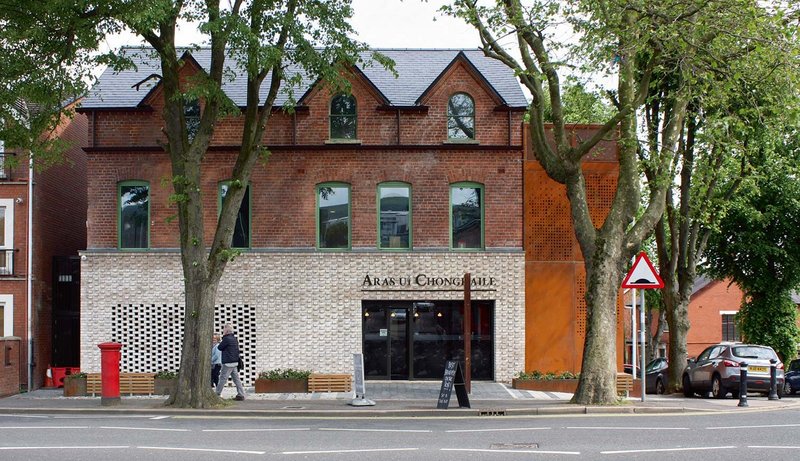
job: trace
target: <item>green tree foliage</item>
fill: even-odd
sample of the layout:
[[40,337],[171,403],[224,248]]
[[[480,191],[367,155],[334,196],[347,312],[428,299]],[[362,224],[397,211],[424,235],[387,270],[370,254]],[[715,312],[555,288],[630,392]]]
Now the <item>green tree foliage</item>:
[[800,180],[800,137],[795,131],[764,146],[758,175],[745,182],[710,239],[706,253],[706,270],[711,276],[730,279],[742,288],[746,297],[737,319],[744,338],[748,341],[772,346],[785,361],[795,356],[800,332],[796,326],[797,308],[791,301],[790,292],[800,287]]
[[[98,45],[109,33],[123,31],[135,34],[148,47],[153,60],[161,65],[157,78],[163,95],[164,149],[172,164],[172,195],[178,223],[186,309],[181,362],[176,392],[169,397],[171,405],[208,408],[220,402],[208,385],[215,299],[218,285],[228,261],[238,252],[230,250],[236,217],[253,169],[269,155],[262,141],[279,93],[286,93],[290,111],[295,91],[306,78],[347,92],[347,77],[367,46],[351,39],[355,34],[348,20],[353,15],[350,0],[234,0],[222,2],[213,0],[43,0],[35,2],[4,3],[0,19],[4,52],[0,56],[9,63],[3,70],[12,69],[15,87],[0,87],[2,105],[21,97],[46,106],[55,114],[65,94],[74,95],[83,92],[89,68],[106,62],[117,69],[133,65],[126,53],[95,54]],[[244,119],[239,150],[232,172],[230,187],[224,198],[213,237],[207,240],[201,170],[219,118],[234,114]],[[193,47],[180,48],[176,42],[179,23],[199,24],[203,45],[210,48],[210,64],[187,82],[178,76]],[[235,107],[222,89],[235,76],[246,81],[246,108]],[[193,119],[190,136],[184,106],[197,101],[202,108],[198,122]],[[377,53],[372,59],[385,66],[391,63]],[[42,127],[32,127],[30,137],[42,132]],[[25,79],[26,72],[32,72],[36,78]],[[13,53],[5,54],[7,46]]]
[[[615,110],[603,97],[598,91],[591,91],[580,81],[576,77],[569,76],[566,80],[562,94],[563,114],[565,122],[571,124],[602,124],[614,115]],[[544,117],[547,122],[551,123],[554,121],[552,108],[548,99],[545,99]]]

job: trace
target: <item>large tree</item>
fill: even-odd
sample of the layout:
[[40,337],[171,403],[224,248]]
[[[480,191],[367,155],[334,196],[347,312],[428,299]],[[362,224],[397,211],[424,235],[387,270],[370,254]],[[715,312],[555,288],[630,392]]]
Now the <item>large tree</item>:
[[[207,407],[219,404],[219,399],[208,384],[215,301],[219,282],[227,263],[238,253],[230,248],[235,222],[254,165],[270,153],[262,141],[278,96],[282,90],[289,93],[288,101],[293,101],[292,90],[307,78],[337,87],[347,88],[346,77],[366,46],[352,40],[354,33],[348,21],[352,14],[350,0],[197,0],[41,0],[39,9],[48,13],[47,22],[65,27],[62,35],[67,42],[67,56],[83,56],[78,50],[92,50],[108,32],[131,31],[151,48],[161,70],[158,76],[163,95],[164,149],[171,162],[173,193],[171,197],[177,216],[185,292],[185,319],[181,361],[176,392],[170,396],[170,403],[182,407]],[[224,199],[212,238],[206,239],[201,169],[218,120],[228,115],[242,117],[243,123],[239,150],[232,170],[230,187]],[[211,53],[210,67],[189,79],[182,79],[181,72],[192,47],[182,48],[176,43],[179,23],[197,24]],[[232,73],[246,80],[246,108],[236,108],[221,89]],[[190,102],[199,102],[203,110],[195,135],[189,136],[184,108]],[[119,67],[133,64],[124,55],[109,53],[93,59]],[[45,32],[36,32],[35,45],[47,44]],[[374,55],[379,62],[390,64],[380,56]],[[86,75],[73,66],[79,78]],[[20,48],[27,45],[17,37]],[[52,52],[57,62],[59,49]]]
[[[777,13],[753,5],[728,15],[718,14],[715,26],[706,31],[704,51],[693,67],[694,86],[699,89],[692,96],[676,154],[677,175],[674,185],[667,192],[665,213],[655,229],[659,269],[665,286],[661,292],[670,333],[669,350],[669,386],[672,391],[679,390],[687,356],[688,308],[699,263],[702,259],[709,237],[747,177],[758,173],[759,166],[752,161],[761,156],[764,147],[795,123],[798,106],[798,50],[790,28]],[[660,148],[663,121],[669,118],[669,107],[666,101],[677,78],[669,71],[675,66],[665,66],[653,79],[643,113],[644,137],[647,141],[640,145],[642,154]],[[655,173],[646,168],[646,172],[651,179]]]
[[[575,233],[584,257],[587,282],[587,327],[579,386],[572,401],[584,404],[607,404],[615,402],[617,302],[619,289],[627,264],[661,216],[675,163],[675,157],[689,102],[697,91],[693,71],[720,17],[733,15],[742,7],[753,8],[756,2],[743,0],[682,0],[668,3],[632,0],[588,0],[569,2],[499,0],[494,7],[482,6],[473,0],[457,0],[445,11],[461,17],[478,29],[485,54],[502,61],[515,71],[533,98],[529,111],[531,137],[534,154],[550,178],[565,185]],[[561,75],[581,66],[597,73],[607,71],[618,80],[614,100],[617,111],[600,127],[595,135],[574,145],[570,141],[565,120]],[[586,184],[580,163],[600,139],[617,134],[619,142],[619,173],[616,192],[607,217],[601,222],[594,222],[588,206]],[[660,142],[657,149],[647,151],[640,157],[636,117],[649,92],[652,75],[668,71],[673,81],[663,99],[666,116],[659,127]],[[553,116],[552,130],[553,142],[548,141],[543,114],[544,100],[548,100]],[[652,172],[644,208],[640,209],[642,193],[640,176],[645,166]]]
[[710,239],[706,253],[706,268],[710,275],[722,278],[728,278],[741,287],[745,295],[737,320],[744,340],[773,347],[785,362],[796,356],[800,332],[797,325],[797,307],[792,301],[790,293],[800,287],[800,180],[800,136],[796,129],[764,143],[761,150],[762,155],[756,160],[760,167],[759,173],[746,181]]

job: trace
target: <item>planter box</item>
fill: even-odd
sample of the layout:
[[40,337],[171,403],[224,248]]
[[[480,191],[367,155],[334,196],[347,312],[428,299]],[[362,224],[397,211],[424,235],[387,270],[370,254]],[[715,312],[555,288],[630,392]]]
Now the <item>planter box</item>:
[[157,395],[171,395],[175,391],[177,384],[177,379],[154,378],[153,385],[153,393]]
[[87,396],[87,378],[65,378],[64,381],[64,397]]
[[255,382],[255,393],[308,393],[308,380],[269,380],[257,379]]
[[525,390],[530,390],[548,392],[554,392],[575,393],[577,389],[578,379],[564,379],[542,380],[521,380],[514,378],[512,381],[512,387],[516,389]]

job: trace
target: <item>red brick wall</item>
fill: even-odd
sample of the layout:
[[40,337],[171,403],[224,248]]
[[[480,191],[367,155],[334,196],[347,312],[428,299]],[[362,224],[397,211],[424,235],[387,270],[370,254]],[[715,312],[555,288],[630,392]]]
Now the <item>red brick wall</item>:
[[[424,101],[430,108],[427,114],[400,113],[401,146],[397,147],[397,113],[376,110],[382,103],[368,84],[359,77],[352,78],[352,92],[358,103],[358,136],[363,146],[328,146],[328,109],[331,93],[321,86],[310,93],[304,102],[308,109],[297,113],[296,118],[282,112],[272,115],[265,138],[273,149],[269,161],[256,167],[251,181],[252,221],[252,247],[313,248],[316,244],[315,187],[318,183],[336,181],[351,184],[352,247],[375,248],[377,244],[376,187],[382,181],[405,181],[412,185],[413,246],[418,247],[447,247],[449,243],[449,184],[468,180],[485,185],[485,246],[490,247],[522,247],[522,195],[522,149],[511,145],[521,144],[521,113],[495,112],[498,103],[460,62],[437,83]],[[145,180],[151,184],[151,248],[177,248],[177,222],[166,221],[176,210],[167,202],[172,188],[161,183],[171,176],[169,161],[161,151],[145,150],[136,152],[102,151],[103,147],[155,146],[161,135],[161,94],[156,90],[148,101],[154,112],[98,112],[88,117],[97,143],[89,156],[88,248],[113,248],[117,246],[117,183],[126,180]],[[476,103],[476,137],[480,145],[446,145],[446,107],[449,96],[457,92],[468,92]],[[217,182],[229,179],[236,151],[211,151],[206,155],[202,188],[205,198],[207,240],[209,244],[217,216]],[[239,144],[242,117],[225,119],[216,125],[213,145],[226,146]],[[300,147],[291,147],[294,132]]]
[[[257,164],[251,179],[252,223],[252,247],[286,247],[313,248],[316,244],[316,216],[315,185],[324,182],[344,182],[351,184],[352,247],[376,248],[377,242],[376,190],[379,183],[386,181],[403,181],[412,185],[413,246],[418,247],[447,247],[449,243],[449,185],[454,182],[471,181],[483,184],[485,192],[485,243],[487,247],[521,247],[522,235],[520,224],[522,218],[520,153],[512,150],[495,152],[386,150],[366,152],[353,149],[347,150],[313,152],[275,151],[266,165]],[[117,182],[131,178],[150,182],[151,198],[151,248],[177,248],[177,222],[167,223],[166,218],[176,212],[168,203],[171,187],[162,186],[161,179],[169,175],[169,162],[164,154],[150,153],[97,153],[89,156],[89,193],[93,201],[88,213],[89,248],[112,248],[117,246]],[[203,190],[205,194],[207,244],[215,226],[218,208],[217,189],[219,181],[229,179],[234,153],[214,153],[209,155],[204,170]]]
[[690,327],[687,337],[687,352],[690,357],[696,357],[707,347],[722,341],[722,320],[721,311],[739,311],[744,296],[740,287],[727,281],[713,281],[692,296],[688,311],[689,315]]
[[20,351],[20,342],[19,338],[6,337],[6,338],[0,337],[0,397],[19,393],[20,383],[20,364],[21,360]]

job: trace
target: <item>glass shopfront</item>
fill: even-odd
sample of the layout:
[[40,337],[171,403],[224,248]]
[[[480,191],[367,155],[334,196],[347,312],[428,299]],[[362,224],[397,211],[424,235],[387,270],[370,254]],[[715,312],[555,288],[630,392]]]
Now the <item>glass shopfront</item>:
[[[363,353],[366,379],[397,380],[408,380],[441,379],[446,360],[463,360],[464,354],[463,319],[463,301],[362,301]],[[471,338],[472,380],[494,380],[494,301],[473,301],[472,305],[472,333]]]

